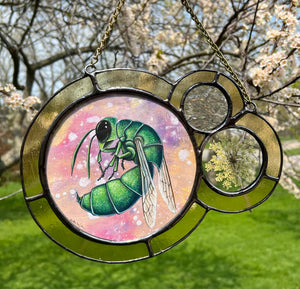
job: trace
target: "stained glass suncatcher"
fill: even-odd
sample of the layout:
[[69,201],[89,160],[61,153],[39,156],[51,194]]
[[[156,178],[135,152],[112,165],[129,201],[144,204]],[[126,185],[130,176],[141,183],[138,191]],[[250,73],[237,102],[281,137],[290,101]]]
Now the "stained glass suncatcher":
[[[274,130],[264,119],[257,115],[254,108],[245,104],[239,90],[232,80],[222,74],[212,71],[198,71],[187,74],[173,84],[148,72],[126,69],[114,69],[88,74],[65,87],[51,98],[38,114],[28,131],[23,144],[21,169],[25,199],[34,219],[50,238],[66,249],[82,257],[103,262],[129,262],[154,256],[172,247],[185,238],[201,221],[209,209],[225,212],[239,212],[253,208],[269,197],[278,182],[281,171],[282,157],[280,143]],[[231,161],[231,165],[218,167],[220,156]],[[226,148],[226,142],[236,143],[236,148]],[[210,121],[208,111],[217,116]]]

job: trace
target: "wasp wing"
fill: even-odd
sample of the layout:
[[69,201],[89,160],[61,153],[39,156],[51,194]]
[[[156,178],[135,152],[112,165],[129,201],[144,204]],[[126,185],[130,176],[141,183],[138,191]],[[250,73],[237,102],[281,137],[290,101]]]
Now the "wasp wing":
[[168,206],[169,210],[173,213],[177,212],[176,211],[176,208],[174,195],[170,178],[165,158],[163,157],[162,163],[161,167],[159,171],[159,190],[165,202]]
[[140,166],[140,170],[142,187],[142,204],[144,216],[146,223],[151,228],[155,225],[156,211],[157,193],[155,188],[153,182],[149,167],[145,153],[142,144],[141,139],[135,139],[135,143],[137,151],[137,154]]

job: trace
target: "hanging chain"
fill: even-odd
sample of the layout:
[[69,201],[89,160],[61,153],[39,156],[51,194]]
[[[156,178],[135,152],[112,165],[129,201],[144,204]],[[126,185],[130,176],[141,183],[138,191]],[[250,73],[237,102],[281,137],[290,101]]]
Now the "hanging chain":
[[[249,103],[252,101],[246,90],[244,86],[230,65],[227,60],[214,42],[209,34],[206,30],[203,25],[200,21],[187,0],[181,0],[182,5],[186,8],[186,11],[190,14],[191,18],[195,23],[197,27],[208,43],[218,57],[225,68],[230,74],[234,81],[236,82],[242,93],[243,98]],[[126,0],[119,0],[115,9],[110,18],[108,25],[104,34],[91,60],[91,63],[85,68],[91,67],[95,68],[95,64],[99,61],[99,57],[102,53],[106,46],[106,44],[111,34],[113,27],[116,22],[122,8]]]
[[20,189],[17,191],[7,195],[0,198],[0,202],[1,201],[5,199],[9,198],[23,191],[24,190]]
[[95,68],[95,64],[99,61],[99,57],[102,53],[106,46],[106,44],[110,36],[113,29],[113,27],[116,22],[122,8],[126,0],[119,0],[116,7],[115,8],[114,12],[111,14],[110,19],[105,32],[91,60],[91,63],[87,66],[86,70],[88,67],[92,67]]
[[210,46],[218,57],[225,68],[230,74],[233,79],[237,84],[241,91],[243,97],[249,104],[251,101],[251,99],[244,86],[226,59],[223,54],[213,40],[200,21],[187,0],[181,0],[182,5],[186,8],[186,10],[190,15],[192,19],[195,23],[197,28],[199,29],[206,41]]

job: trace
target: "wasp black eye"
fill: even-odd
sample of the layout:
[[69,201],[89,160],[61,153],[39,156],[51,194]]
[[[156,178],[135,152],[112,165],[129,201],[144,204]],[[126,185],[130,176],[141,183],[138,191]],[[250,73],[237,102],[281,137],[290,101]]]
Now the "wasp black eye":
[[112,128],[110,122],[106,121],[107,120],[103,120],[99,122],[96,127],[96,134],[98,141],[102,143],[106,142],[109,137],[111,134]]

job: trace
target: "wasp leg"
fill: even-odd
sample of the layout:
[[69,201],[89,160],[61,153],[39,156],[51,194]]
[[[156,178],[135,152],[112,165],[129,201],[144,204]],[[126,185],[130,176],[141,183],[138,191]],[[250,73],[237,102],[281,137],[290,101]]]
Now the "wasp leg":
[[102,172],[101,176],[98,179],[98,181],[104,177],[106,172],[110,167],[114,167],[113,172],[109,178],[108,179],[110,180],[118,170],[119,158],[115,158],[115,156],[106,168],[105,166],[104,170],[101,166],[101,164],[99,164],[100,168]]
[[97,180],[99,180],[104,177],[105,172],[102,167],[101,163],[102,159],[101,154],[101,149],[98,154],[97,160],[99,167],[99,168],[101,171],[101,175],[99,179]]
[[113,173],[111,175],[108,179],[110,180],[118,170],[119,161],[119,157],[118,159],[117,157],[114,163]]
[[111,161],[108,166],[108,167],[112,167],[112,166],[114,167],[112,175],[108,178],[111,179],[115,173],[116,172],[118,171],[119,159],[120,157],[118,155],[120,152],[121,147],[121,143],[120,140],[117,144],[116,148],[115,146],[115,152],[114,150],[113,155],[114,155]]
[[124,154],[117,156],[119,155],[115,155],[105,170],[110,167],[115,167],[113,168],[113,172],[112,175],[108,178],[111,179],[118,170],[119,162],[120,158],[122,160],[121,162],[121,166],[124,170],[125,169],[124,164],[124,159],[128,157],[133,154],[129,151]]
[[116,155],[120,152],[121,144],[119,141],[118,143],[115,147],[105,148],[99,151],[98,156],[98,161],[99,167],[101,171],[101,176],[97,179],[99,180],[103,178],[104,177],[107,170],[108,169],[114,165],[115,161],[114,157],[109,164],[110,165],[106,166],[103,170],[103,168],[101,164],[102,159],[101,154],[101,152],[106,153],[111,153],[112,155]]
[[113,167],[113,172],[111,176],[110,175],[109,180],[111,179],[118,170],[119,160],[119,156],[115,155],[112,159],[111,161],[105,170],[110,167]]
[[109,167],[108,165],[104,170],[102,168],[102,172],[101,176],[97,179],[98,181],[102,179],[105,175],[106,172]]
[[121,165],[122,169],[125,170],[124,161],[125,161],[123,157],[121,163]]

